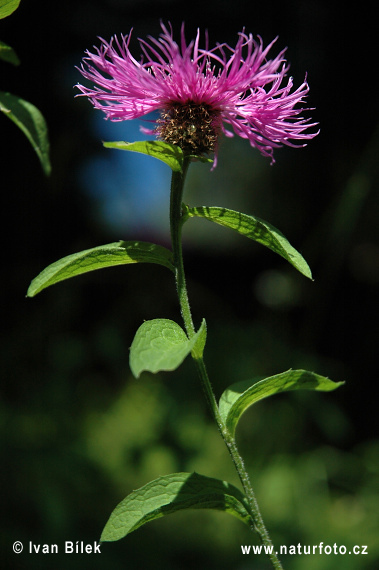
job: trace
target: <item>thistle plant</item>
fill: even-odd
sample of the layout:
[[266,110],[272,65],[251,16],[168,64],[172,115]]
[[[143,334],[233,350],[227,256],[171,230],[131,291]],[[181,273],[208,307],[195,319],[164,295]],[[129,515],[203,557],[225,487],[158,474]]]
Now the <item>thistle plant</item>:
[[[241,416],[250,406],[276,393],[300,389],[330,391],[341,385],[313,372],[292,369],[258,381],[243,380],[231,385],[217,399],[209,379],[204,357],[207,333],[206,320],[193,319],[187,290],[182,249],[182,230],[185,223],[196,217],[221,225],[265,246],[281,256],[307,278],[312,279],[311,270],[301,255],[275,227],[260,218],[221,207],[190,206],[182,201],[186,176],[192,161],[202,161],[204,168],[216,168],[220,138],[236,135],[249,141],[252,146],[274,162],[274,150],[282,146],[303,146],[318,134],[317,125],[301,114],[310,110],[303,106],[309,90],[306,78],[298,88],[294,88],[284,50],[270,60],[269,54],[275,42],[265,47],[261,38],[256,39],[242,31],[234,48],[224,43],[210,49],[207,35],[204,48],[200,48],[200,32],[187,44],[183,25],[178,43],[174,40],[172,28],[163,25],[159,39],[139,40],[142,53],[140,59],[135,59],[130,50],[131,33],[120,39],[114,36],[109,43],[102,40],[99,48],[87,53],[79,70],[91,86],[78,84],[79,96],[84,96],[111,121],[122,121],[145,117],[143,132],[153,135],[154,140],[131,142],[104,142],[104,147],[142,153],[163,161],[172,171],[169,217],[172,249],[141,241],[122,241],[86,250],[66,257],[49,266],[32,281],[28,291],[30,297],[58,282],[93,270],[122,264],[153,263],[166,267],[174,275],[182,323],[163,318],[145,321],[137,331],[130,348],[130,369],[137,379],[144,370],[153,373],[177,369],[187,356],[191,356],[211,413],[240,479],[242,490],[224,481],[196,473],[168,473],[130,493],[113,511],[101,535],[101,541],[114,541],[120,539],[151,520],[188,508],[211,508],[225,511],[247,524],[265,546],[273,568],[282,568],[262,518],[249,476],[236,443],[236,429]],[[152,111],[160,114],[151,120]]]

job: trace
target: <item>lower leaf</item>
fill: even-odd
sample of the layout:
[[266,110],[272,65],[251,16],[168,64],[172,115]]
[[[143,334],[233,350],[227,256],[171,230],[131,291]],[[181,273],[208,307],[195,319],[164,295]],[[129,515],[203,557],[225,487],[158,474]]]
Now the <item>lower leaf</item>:
[[104,541],[114,541],[119,540],[148,522],[184,509],[213,509],[225,511],[248,525],[252,525],[252,517],[245,497],[242,492],[229,483],[195,473],[174,473],[159,478],[132,492],[115,508],[104,528],[100,540]]
[[303,370],[289,370],[285,372],[256,382],[249,380],[236,383],[227,388],[222,395],[220,399],[219,406],[220,413],[230,433],[234,436],[235,430],[239,420],[242,415],[250,406],[259,401],[274,394],[282,392],[303,389],[321,391],[331,391],[344,384],[344,382],[334,382],[327,378],[311,372]]

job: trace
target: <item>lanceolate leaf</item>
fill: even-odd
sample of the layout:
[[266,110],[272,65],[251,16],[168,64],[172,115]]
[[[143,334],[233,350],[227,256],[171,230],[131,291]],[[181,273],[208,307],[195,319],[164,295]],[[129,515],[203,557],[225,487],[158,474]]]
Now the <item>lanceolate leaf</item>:
[[184,157],[183,153],[180,147],[161,141],[139,141],[130,143],[123,141],[116,142],[104,142],[103,145],[107,148],[112,148],[140,153],[157,158],[165,163],[174,171],[181,171],[182,169]]
[[0,0],[0,19],[7,17],[17,9],[20,3],[20,0]]
[[43,169],[46,175],[50,175],[51,167],[49,153],[49,143],[46,123],[40,111],[32,104],[20,98],[9,93],[0,92],[0,110],[22,130],[32,145],[39,158]]
[[14,65],[19,65],[20,61],[16,53],[13,48],[6,44],[0,41],[0,59],[1,59],[8,62],[8,63],[12,63]]
[[127,242],[122,241],[86,250],[68,256],[50,265],[39,274],[31,283],[26,296],[32,297],[44,289],[54,284],[72,277],[86,273],[97,269],[126,264],[141,263],[146,262],[159,264],[165,266],[173,271],[172,258],[171,252],[162,246],[146,242]]
[[[169,166],[174,171],[182,172],[182,170],[185,157],[182,150],[179,146],[160,141],[154,140],[152,141],[145,141],[127,142],[123,141],[111,142],[104,142],[103,145],[107,148],[112,148],[140,153],[157,158]],[[206,156],[187,155],[190,159],[203,162],[208,162],[212,163],[214,160]]]
[[138,378],[142,371],[148,371],[154,373],[164,370],[166,371],[175,370],[193,350],[196,358],[202,353],[205,342],[205,337],[206,325],[204,319],[198,332],[190,339],[187,336],[183,329],[176,322],[166,319],[155,319],[153,320],[145,321],[139,328],[135,336],[130,349],[130,367],[134,376]]
[[220,413],[230,433],[234,436],[235,430],[238,422],[243,413],[252,405],[257,402],[274,394],[286,391],[298,390],[302,389],[320,391],[332,391],[345,382],[333,382],[327,378],[314,373],[303,370],[289,370],[285,372],[262,380],[254,383],[251,380],[235,383],[225,390],[220,399],[219,406]]
[[247,237],[264,245],[280,255],[295,267],[299,271],[308,278],[312,278],[311,270],[306,262],[299,252],[295,250],[279,230],[267,222],[254,216],[248,215],[228,209],[219,207],[196,207],[187,209],[185,216],[190,217],[201,217],[233,230]]
[[194,359],[200,359],[202,358],[206,342],[207,335],[207,331],[206,322],[204,318],[199,329],[194,338],[195,341],[191,350],[191,353]]
[[101,535],[100,541],[114,541],[119,540],[148,522],[184,509],[214,509],[224,511],[236,517],[248,525],[252,525],[252,519],[248,505],[243,494],[235,487],[227,482],[193,473],[175,473],[158,478],[128,495],[113,511]]

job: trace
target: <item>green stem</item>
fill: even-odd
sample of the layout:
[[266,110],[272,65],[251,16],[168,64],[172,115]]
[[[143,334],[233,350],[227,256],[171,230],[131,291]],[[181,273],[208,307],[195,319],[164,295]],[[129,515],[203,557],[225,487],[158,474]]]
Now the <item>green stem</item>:
[[190,309],[185,278],[182,250],[181,234],[182,230],[182,199],[184,182],[190,161],[188,157],[184,162],[182,172],[177,172],[173,171],[171,184],[170,205],[170,225],[172,246],[173,250],[176,284],[182,316],[189,339],[195,334],[195,330]]
[[[237,471],[251,510],[254,523],[251,528],[258,534],[263,545],[273,552],[268,555],[274,570],[284,570],[274,551],[272,542],[267,531],[247,472],[233,436],[229,433],[223,420],[220,415],[216,399],[209,379],[204,361],[202,356],[193,356],[194,360],[208,404]],[[186,158],[181,172],[173,172],[171,186],[170,211],[170,227],[175,269],[176,286],[183,320],[188,337],[192,338],[195,332],[188,296],[186,284],[183,260],[181,235],[183,222],[182,199],[185,178],[188,170],[190,159]]]

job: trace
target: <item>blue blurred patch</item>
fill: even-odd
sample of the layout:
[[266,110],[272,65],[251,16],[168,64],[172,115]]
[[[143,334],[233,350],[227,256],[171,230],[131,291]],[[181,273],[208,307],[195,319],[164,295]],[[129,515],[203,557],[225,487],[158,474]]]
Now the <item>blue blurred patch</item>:
[[[119,238],[135,238],[151,234],[165,236],[169,236],[169,201],[171,172],[169,168],[158,160],[138,153],[105,148],[101,147],[98,154],[89,159],[83,166],[79,174],[81,184],[87,195],[93,202],[94,214],[98,221]],[[112,122],[104,119],[102,115],[95,113],[92,125],[95,135],[100,141],[116,141],[121,140],[131,142],[152,138],[140,132],[141,119],[122,122]]]

